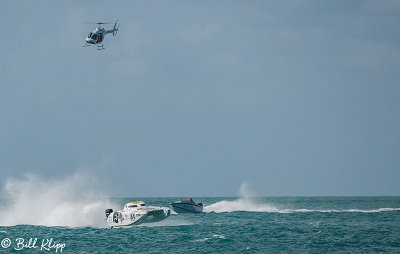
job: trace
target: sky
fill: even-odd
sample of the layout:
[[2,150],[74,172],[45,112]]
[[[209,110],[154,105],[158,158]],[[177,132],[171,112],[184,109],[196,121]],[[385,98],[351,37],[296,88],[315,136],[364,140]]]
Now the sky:
[[[81,171],[88,172],[98,179],[114,196],[235,196],[245,181],[258,196],[342,195],[400,195],[400,80],[399,76],[400,52],[400,2],[395,0],[333,1],[256,1],[183,1],[20,1],[2,0],[0,4],[0,19],[2,27],[0,70],[0,184],[10,178],[22,178],[28,173],[47,179],[62,178]],[[119,19],[120,29],[116,37],[106,35],[104,43],[105,50],[99,51],[92,47],[83,47],[86,35],[96,27],[82,22],[112,22]]]

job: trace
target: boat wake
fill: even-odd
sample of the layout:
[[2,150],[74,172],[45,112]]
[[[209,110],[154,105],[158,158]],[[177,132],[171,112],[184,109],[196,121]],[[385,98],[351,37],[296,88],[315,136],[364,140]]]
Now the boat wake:
[[103,198],[104,196],[99,189],[96,178],[87,174],[77,173],[64,179],[43,180],[36,176],[28,174],[19,179],[7,179],[3,187],[0,191],[3,204],[0,209],[1,216],[0,221],[0,226],[29,225],[56,226],[75,227],[106,227],[104,220],[104,209],[114,206],[111,201]]
[[376,213],[385,212],[400,211],[400,208],[388,208],[366,209],[346,209],[342,210],[336,209],[279,209],[271,204],[265,203],[252,199],[242,198],[238,198],[240,199],[230,201],[226,200],[220,201],[205,207],[204,212],[226,213],[243,211],[244,212],[255,212],[278,213],[288,214],[291,213],[311,213],[315,212],[320,213]]
[[247,182],[243,182],[239,190],[240,199],[232,200],[225,200],[217,202],[208,206],[204,207],[204,212],[213,212],[217,213],[232,212],[240,211],[255,212],[279,212],[279,210],[274,206],[267,203],[256,200],[252,191],[251,191]]
[[308,209],[284,209],[278,212],[283,213],[306,213],[310,212],[329,213],[352,213],[350,212],[357,213],[376,213],[383,212],[400,211],[400,208],[379,208],[377,209],[373,209],[369,210],[365,209],[347,209],[343,210],[329,209],[323,210],[325,209],[317,210],[319,209],[314,210]]
[[385,212],[400,211],[400,208],[386,208],[364,209],[342,209],[344,210],[336,209],[285,209],[279,208],[263,200],[255,198],[253,193],[249,189],[248,183],[244,182],[241,186],[239,192],[240,197],[235,200],[223,200],[210,205],[204,207],[204,212],[211,213],[209,212],[219,213],[240,212],[238,211],[249,212],[281,213],[285,214],[290,213],[314,213],[312,212],[321,213],[376,213]]
[[184,226],[189,226],[194,225],[194,223],[183,219],[178,217],[170,217],[166,220],[165,220],[158,222],[141,224],[136,227],[167,227]]
[[240,199],[230,201],[228,200],[223,200],[205,207],[204,208],[204,212],[213,212],[217,213],[230,212],[242,211],[251,212],[279,212],[279,210],[275,207],[271,205],[265,203],[261,203],[257,202],[254,200],[246,198],[238,198]]
[[208,212],[223,213],[243,211],[244,212],[255,212],[278,213],[310,213],[314,212],[323,213],[341,213],[345,212],[350,213],[374,213],[385,212],[400,211],[400,208],[388,208],[366,209],[346,209],[342,210],[336,209],[279,209],[276,207],[267,203],[263,203],[256,200],[243,198],[239,198],[239,199],[231,201],[226,200],[220,201],[205,207],[203,212]]

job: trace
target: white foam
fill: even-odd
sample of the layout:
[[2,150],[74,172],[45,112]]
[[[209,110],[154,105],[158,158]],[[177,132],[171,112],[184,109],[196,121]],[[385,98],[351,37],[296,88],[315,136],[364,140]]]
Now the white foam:
[[376,209],[367,210],[363,209],[346,209],[344,210],[330,209],[284,209],[279,211],[279,213],[307,213],[311,212],[328,213],[352,213],[350,212],[357,213],[374,213],[385,212],[396,211],[400,211],[400,208],[380,208]]
[[187,226],[194,225],[194,223],[193,222],[189,222],[181,218],[177,217],[171,217],[171,216],[163,220],[158,222],[150,223],[144,223],[137,226],[148,227],[168,227],[183,226]]
[[217,213],[230,212],[240,211],[255,212],[279,212],[279,210],[275,207],[271,205],[264,203],[260,203],[252,199],[244,198],[238,198],[240,199],[230,201],[226,200],[220,201],[205,207],[204,208],[204,212],[213,212]]
[[99,191],[99,187],[96,179],[89,175],[81,173],[77,173],[71,176],[61,179],[54,179],[46,180],[31,174],[27,174],[18,179],[7,179],[5,183],[2,198],[8,200],[8,204],[1,208],[0,226],[9,226],[25,224],[31,225],[79,227],[89,226],[96,227],[106,227],[104,212],[106,208],[115,207],[108,199],[105,199],[103,194]]
[[225,239],[226,237],[224,235],[214,234],[210,237],[205,237],[194,241],[199,242],[203,242],[213,239]]
[[256,212],[279,213],[310,213],[314,212],[325,213],[351,213],[349,212],[358,213],[374,213],[396,211],[400,211],[400,208],[389,208],[367,209],[346,209],[342,210],[334,209],[279,209],[274,206],[267,203],[263,203],[254,199],[244,198],[240,198],[232,201],[225,200],[217,202],[208,206],[204,207],[204,212],[213,212],[217,213],[232,212],[242,211],[249,212]]
[[239,190],[240,199],[232,200],[223,200],[210,205],[204,207],[204,212],[213,212],[217,213],[234,212],[240,211],[251,212],[283,213],[309,213],[313,212],[328,213],[340,213],[345,212],[368,213],[374,213],[396,211],[400,211],[400,208],[389,208],[365,209],[346,209],[342,210],[334,209],[280,209],[266,202],[255,198],[253,193],[246,182],[243,182]]
[[208,206],[204,207],[204,212],[213,212],[217,213],[232,212],[238,211],[257,212],[278,212],[277,208],[265,202],[261,202],[254,198],[255,194],[251,191],[247,182],[243,182],[240,187],[239,192],[240,198],[235,200],[225,200],[217,202]]

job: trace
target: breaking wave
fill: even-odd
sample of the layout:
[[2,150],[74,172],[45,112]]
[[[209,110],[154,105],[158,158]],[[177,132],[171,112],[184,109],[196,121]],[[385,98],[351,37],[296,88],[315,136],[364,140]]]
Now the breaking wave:
[[74,227],[83,227],[87,226],[96,227],[105,227],[104,212],[106,208],[113,207],[113,204],[101,194],[96,178],[84,173],[77,173],[71,176],[61,179],[43,180],[35,175],[27,174],[18,179],[12,178],[6,180],[2,189],[0,190],[2,194],[0,198],[4,204],[0,209],[0,225],[4,226],[25,225],[59,226]]

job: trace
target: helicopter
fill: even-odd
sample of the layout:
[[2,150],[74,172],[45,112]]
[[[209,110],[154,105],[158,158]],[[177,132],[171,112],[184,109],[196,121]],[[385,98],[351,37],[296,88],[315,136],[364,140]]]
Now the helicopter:
[[89,33],[85,40],[86,44],[82,47],[86,47],[90,46],[95,45],[97,46],[97,50],[101,50],[105,49],[102,43],[106,34],[112,33],[114,37],[116,35],[119,27],[118,20],[117,20],[114,25],[113,29],[111,30],[106,30],[100,25],[106,24],[110,24],[110,22],[105,22],[107,23],[102,22],[98,22],[94,23],[87,22],[85,23],[96,24],[98,25],[93,31]]

